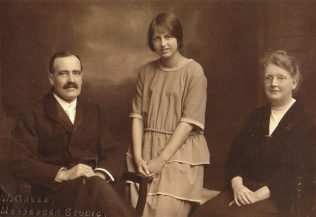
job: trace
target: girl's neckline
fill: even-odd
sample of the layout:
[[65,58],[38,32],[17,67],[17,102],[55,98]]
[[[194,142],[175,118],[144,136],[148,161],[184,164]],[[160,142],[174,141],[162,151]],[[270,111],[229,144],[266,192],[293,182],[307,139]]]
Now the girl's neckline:
[[174,71],[178,70],[182,68],[187,64],[192,61],[194,60],[192,59],[186,59],[176,66],[174,67],[167,67],[163,66],[159,60],[158,58],[157,63],[158,65],[161,70],[166,71]]

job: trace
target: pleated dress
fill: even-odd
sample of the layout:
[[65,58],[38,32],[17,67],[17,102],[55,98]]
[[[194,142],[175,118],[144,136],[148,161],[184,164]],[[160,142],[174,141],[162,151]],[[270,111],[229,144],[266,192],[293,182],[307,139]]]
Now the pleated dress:
[[[199,203],[201,200],[201,192],[203,187],[204,165],[209,164],[210,160],[209,151],[204,135],[206,101],[207,97],[207,81],[202,68],[200,64],[191,59],[187,59],[182,65],[176,68],[167,68],[161,65],[158,60],[149,63],[142,67],[139,74],[136,88],[136,92],[132,104],[131,118],[138,118],[144,121],[144,133],[142,151],[142,156],[145,161],[148,161],[159,156],[164,149],[171,137],[174,131],[180,122],[185,122],[193,125],[194,127],[189,137],[185,142],[166,163],[159,174],[153,180],[148,187],[147,201],[145,207],[143,216],[163,216],[174,215],[170,209],[181,208],[178,203],[186,205],[185,212],[189,212],[190,207],[186,204]],[[127,153],[127,165],[129,171],[137,171],[136,167],[132,154],[132,148],[130,147]],[[135,194],[135,189],[131,191],[132,197],[132,205],[135,205]],[[179,214],[185,217],[188,213]]]

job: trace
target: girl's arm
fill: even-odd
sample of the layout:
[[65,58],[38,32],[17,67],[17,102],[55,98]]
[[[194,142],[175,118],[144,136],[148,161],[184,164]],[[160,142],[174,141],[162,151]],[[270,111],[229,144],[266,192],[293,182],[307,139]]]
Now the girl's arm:
[[143,120],[142,120],[138,118],[133,118],[132,121],[132,133],[133,155],[135,162],[137,166],[137,169],[140,174],[144,176],[151,177],[150,173],[147,166],[147,162],[145,162],[142,158],[142,147],[143,139],[144,127]]
[[190,134],[194,126],[190,124],[185,122],[180,122],[176,128],[168,143],[162,152],[159,156],[149,161],[147,165],[149,170],[151,174],[156,174],[160,172],[163,166],[175,153],[184,143],[186,141]]
[[143,120],[137,118],[133,118],[132,121],[132,132],[133,156],[136,163],[142,160],[142,151],[143,135],[144,129]]

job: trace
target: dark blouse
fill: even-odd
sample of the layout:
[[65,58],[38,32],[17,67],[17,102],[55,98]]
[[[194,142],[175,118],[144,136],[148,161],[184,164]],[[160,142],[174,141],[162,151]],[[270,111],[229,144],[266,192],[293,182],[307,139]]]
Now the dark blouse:
[[289,199],[292,198],[295,192],[295,183],[298,176],[311,174],[315,167],[315,162],[313,150],[315,130],[312,118],[305,112],[301,104],[296,101],[283,117],[274,132],[269,136],[270,105],[266,105],[256,110],[250,115],[241,131],[234,141],[229,156],[226,166],[226,182],[229,183],[233,177],[242,176],[245,186],[248,181],[253,182],[261,183],[261,186],[267,185],[270,190],[271,196],[276,202],[280,202],[279,205],[287,207],[291,203]]

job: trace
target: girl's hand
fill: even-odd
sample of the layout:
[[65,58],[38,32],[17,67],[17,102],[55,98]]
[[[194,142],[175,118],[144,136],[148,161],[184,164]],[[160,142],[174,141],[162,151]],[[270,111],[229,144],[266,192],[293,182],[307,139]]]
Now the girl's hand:
[[160,173],[160,172],[163,167],[165,163],[165,159],[164,161],[161,157],[157,157],[151,160],[147,163],[147,166],[149,170],[149,172],[156,175],[156,174]]
[[139,160],[136,162],[138,173],[143,176],[148,177],[155,177],[153,176],[155,175],[150,173],[148,168],[147,166],[147,162],[142,159],[140,160]]
[[234,202],[239,206],[250,204],[251,204],[257,201],[256,195],[250,190],[246,187],[244,185],[240,184],[241,185],[233,186],[232,187],[234,194]]

